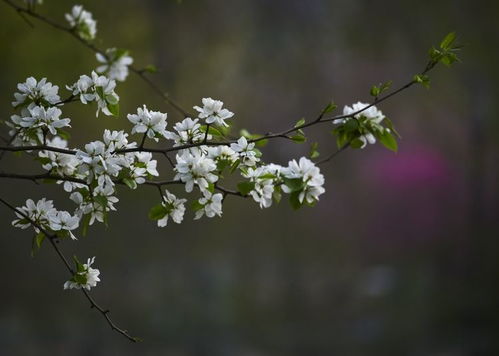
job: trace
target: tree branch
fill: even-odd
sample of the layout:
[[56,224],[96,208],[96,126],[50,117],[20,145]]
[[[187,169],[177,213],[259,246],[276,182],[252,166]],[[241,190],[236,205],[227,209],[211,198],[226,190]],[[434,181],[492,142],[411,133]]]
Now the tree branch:
[[[102,55],[106,58],[108,58],[105,52],[90,42],[82,38],[71,28],[61,25],[55,21],[39,14],[29,7],[25,8],[20,6],[9,0],[2,0],[8,5],[14,9],[26,20],[24,14],[36,19],[49,25],[55,29],[68,33],[86,47],[94,52]],[[149,78],[145,75],[144,71],[134,67],[135,66],[129,66],[131,72],[135,73],[143,81],[157,94],[166,102],[185,117],[191,116],[188,111],[184,110],[180,105],[161,89]]]
[[[31,225],[35,227],[43,233],[47,238],[63,263],[65,265],[71,276],[75,274],[74,270],[71,266],[67,259],[57,244],[57,236],[50,234],[41,226],[33,220],[29,218],[29,216],[6,201],[0,197],[0,202],[8,208],[22,216],[29,221]],[[95,301],[90,295],[88,291],[82,288],[82,292],[90,303],[91,307],[99,311],[103,316],[112,329],[125,337],[132,342],[137,342],[141,340],[136,337],[131,336],[128,331],[120,328],[114,322],[109,315],[109,310],[103,308],[98,304]]]

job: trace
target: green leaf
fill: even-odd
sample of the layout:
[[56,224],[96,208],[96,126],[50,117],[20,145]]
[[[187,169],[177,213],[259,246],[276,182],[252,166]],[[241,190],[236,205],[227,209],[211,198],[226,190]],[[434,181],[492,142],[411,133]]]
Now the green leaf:
[[275,179],[276,177],[277,176],[271,173],[268,173],[258,176],[258,179],[262,180]]
[[374,85],[373,85],[370,90],[370,95],[374,97],[378,97],[381,91],[380,88]]
[[137,188],[137,184],[135,180],[130,178],[123,178],[123,182],[131,189],[135,189]]
[[338,133],[337,136],[336,140],[337,148],[340,149],[349,141],[349,135],[346,134],[342,132],[343,133]]
[[299,120],[299,122],[298,120],[294,126],[294,128],[300,127],[301,126],[305,124],[305,119],[303,118]]
[[119,49],[119,48],[115,50],[114,56],[115,60],[117,60],[124,56],[127,56],[129,53],[129,51],[125,49]]
[[263,140],[259,140],[255,142],[255,145],[258,147],[262,147],[266,146],[269,141],[268,139],[261,139]]
[[386,130],[382,133],[382,134],[378,136],[378,138],[383,145],[390,150],[397,152],[398,150],[398,145],[395,139],[391,133]]
[[197,200],[196,200],[192,202],[191,207],[194,212],[195,212],[204,208],[204,205],[202,204]]
[[359,149],[364,145],[364,142],[358,138],[356,138],[351,141],[350,145],[352,148]]
[[454,63],[459,60],[456,54],[455,54],[451,52],[446,54],[441,58],[440,62],[449,67],[450,66]]
[[428,76],[426,75],[420,74],[416,74],[413,78],[413,80],[417,83],[419,83],[429,90],[430,87],[430,80]]
[[328,113],[333,111],[338,106],[333,102],[331,101],[323,110],[321,116],[322,116]]
[[255,187],[255,182],[245,181],[244,181],[237,184],[238,191],[244,196],[248,195]]
[[[86,273],[82,273],[84,274],[75,274],[71,280],[79,284],[84,285],[87,283],[87,277]],[[85,272],[84,270],[83,272]]]
[[109,111],[110,111],[113,116],[118,116],[119,114],[119,104],[112,104],[108,103],[107,107]]
[[379,86],[373,85],[370,91],[370,95],[374,97],[377,97],[383,92],[390,88],[392,81],[386,81],[388,82],[380,83]]
[[387,81],[381,84],[380,91],[382,92],[387,90],[391,87],[392,83],[391,79],[390,81]]
[[314,159],[320,156],[320,154],[317,150],[318,146],[318,142],[313,142],[311,146],[309,155],[311,159]]
[[37,247],[40,248],[43,241],[45,237],[45,234],[43,232],[39,232],[35,237],[35,242]]
[[346,133],[349,133],[357,131],[359,128],[359,121],[355,119],[349,119],[342,125],[343,129]]
[[168,212],[168,211],[165,206],[161,205],[163,204],[158,204],[150,209],[148,216],[149,216],[149,219],[154,220],[159,220],[163,218]]
[[291,137],[291,140],[296,143],[304,143],[306,141],[306,137],[302,134],[300,133]]
[[284,184],[293,192],[302,190],[304,186],[304,182],[303,182],[302,178],[292,178],[294,179],[287,178],[283,178]]
[[105,98],[105,96],[103,88],[99,86],[95,87],[95,89],[100,98]]
[[78,273],[82,273],[86,271],[85,267],[83,265],[78,259],[76,255],[73,255],[73,260],[75,264],[76,268],[76,272]]
[[105,99],[108,104],[112,104],[113,105],[118,104],[119,100],[115,95],[110,95],[112,94],[108,95],[107,95]]
[[445,50],[450,49],[456,38],[456,33],[454,32],[449,32],[441,42],[439,47]]
[[108,199],[104,196],[100,195],[94,197],[94,201],[95,201],[100,205],[105,208],[107,208]]
[[392,132],[399,138],[401,138],[400,134],[397,131],[394,127],[392,121],[388,118],[385,117],[383,121],[383,122],[386,126]]

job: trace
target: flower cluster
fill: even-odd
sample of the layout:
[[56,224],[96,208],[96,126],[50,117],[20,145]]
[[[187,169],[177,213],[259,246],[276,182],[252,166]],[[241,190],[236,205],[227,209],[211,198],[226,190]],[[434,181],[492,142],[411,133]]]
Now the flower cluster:
[[87,41],[95,39],[96,34],[97,30],[96,26],[97,24],[92,15],[89,11],[84,10],[82,5],[74,5],[70,13],[65,14],[66,19],[69,23],[72,29],[83,39]]
[[100,280],[99,275],[100,275],[100,271],[91,267],[95,260],[95,257],[89,258],[85,264],[81,264],[75,256],[74,259],[76,267],[76,271],[71,279],[64,283],[64,289],[84,289],[89,290],[93,287],[95,287]]
[[86,75],[82,75],[77,82],[72,85],[67,87],[68,90],[72,91],[72,95],[79,97],[81,103],[86,104],[93,101],[97,102],[97,108],[96,115],[97,117],[101,109],[105,115],[112,115],[117,116],[119,112],[119,108],[118,104],[119,100],[119,96],[115,93],[116,81],[105,76],[99,76],[94,70],[90,77]]
[[198,118],[204,119],[207,124],[211,124],[228,127],[229,125],[224,121],[229,119],[235,115],[227,109],[223,109],[223,102],[218,100],[214,100],[211,98],[202,98],[203,107],[195,106],[193,108],[199,112]]
[[179,199],[173,194],[166,190],[163,199],[162,203],[155,209],[156,216],[151,217],[157,220],[158,227],[163,227],[167,226],[168,219],[171,218],[175,223],[180,224],[183,219],[185,211],[185,205],[186,199]]
[[[43,198],[36,203],[32,199],[28,199],[25,206],[19,207],[16,209],[20,212],[16,212],[17,219],[12,222],[12,225],[24,229],[28,228],[32,226],[36,232],[43,238],[45,237],[45,232],[56,235],[61,238],[65,237],[69,237],[74,240],[77,240],[72,231],[78,228],[80,219],[77,216],[73,215],[66,211],[59,211],[54,208],[53,201]],[[41,241],[37,241],[37,245],[41,243]]]
[[167,122],[167,114],[155,111],[149,111],[145,105],[143,105],[143,108],[137,108],[137,114],[128,114],[127,118],[134,126],[132,130],[132,134],[137,133],[144,133],[150,138],[158,142],[160,138],[165,138],[170,137],[171,134],[166,130]]
[[[343,118],[333,120],[333,124],[338,125],[333,132],[337,135],[338,145],[340,147],[347,144],[355,148],[365,148],[368,143],[372,144],[376,143],[377,138],[388,148],[396,151],[397,147],[396,142],[392,135],[391,123],[376,106],[367,103],[357,102],[351,106],[345,106],[343,110]],[[383,127],[382,122],[386,122],[389,127]]]
[[174,141],[174,146],[179,146],[187,144],[194,144],[202,142],[205,138],[209,141],[212,137],[212,136],[201,131],[201,124],[199,123],[199,119],[192,119],[188,117],[183,120],[184,121],[179,122],[174,125],[174,130],[177,132],[169,132],[167,138],[168,138]]
[[65,127],[70,127],[69,123],[72,121],[68,118],[60,119],[62,112],[58,107],[45,108],[41,106],[34,106],[33,103],[30,107],[22,109],[21,115],[11,115],[11,121],[6,123],[12,129],[10,133],[11,136],[15,136],[15,143],[19,145],[24,144],[41,144],[45,142],[48,134],[57,135],[60,130]]
[[17,86],[19,92],[14,93],[15,101],[11,103],[15,108],[22,107],[26,107],[34,105],[42,106],[46,107],[55,105],[60,102],[60,98],[58,92],[59,87],[49,82],[44,77],[39,81],[32,77],[28,77],[24,83],[19,83]]
[[282,187],[283,192],[296,196],[291,200],[297,199],[300,204],[306,203],[309,204],[314,204],[325,191],[323,187],[324,181],[324,176],[320,173],[320,169],[311,161],[303,156],[298,162],[295,160],[290,161],[287,167],[282,168],[280,171],[284,179],[284,184]]

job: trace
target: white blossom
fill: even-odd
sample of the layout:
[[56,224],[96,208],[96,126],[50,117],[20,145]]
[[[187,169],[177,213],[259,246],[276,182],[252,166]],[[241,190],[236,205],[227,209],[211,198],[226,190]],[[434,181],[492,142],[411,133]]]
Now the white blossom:
[[91,12],[84,10],[82,5],[74,5],[72,8],[71,13],[66,13],[65,16],[70,25],[78,34],[82,39],[87,40],[91,40],[95,39],[96,34],[97,30],[96,27],[97,23],[93,18]]
[[70,126],[69,124],[71,120],[68,118],[61,119],[59,118],[63,111],[56,107],[50,107],[46,109],[40,106],[30,106],[27,110],[23,110],[22,115],[15,115],[11,116],[11,120],[17,131],[30,130],[40,130],[41,132],[32,133],[31,135],[35,134],[38,138],[41,135],[43,141],[44,132],[49,132],[53,135],[57,135],[57,129]]
[[241,161],[241,164],[250,167],[255,165],[260,160],[255,149],[255,143],[248,143],[247,139],[243,136],[235,143],[231,144],[230,148],[238,154]]
[[103,136],[103,140],[106,146],[108,151],[113,151],[122,149],[131,148],[136,146],[136,142],[128,143],[128,134],[122,130],[118,131],[112,131],[105,128]]
[[126,77],[128,76],[129,72],[128,66],[133,63],[133,58],[129,56],[127,51],[121,50],[115,48],[111,48],[106,50],[105,55],[98,52],[96,55],[98,62],[103,63],[96,70],[98,73],[107,75],[111,79],[121,81],[125,81]]
[[244,177],[249,178],[250,182],[254,182],[254,188],[248,193],[260,206],[260,208],[267,208],[271,206],[276,183],[279,179],[279,172],[282,167],[277,165],[272,164],[267,166],[261,166],[257,168],[248,168],[243,175]]
[[[360,148],[364,148],[367,144],[367,143],[372,144],[376,143],[376,139],[372,131],[378,131],[382,132],[386,129],[381,126],[381,123],[385,117],[381,111],[376,108],[376,106],[372,106],[368,107],[370,104],[358,102],[351,106],[345,106],[343,110],[343,115],[351,115],[360,122],[360,134],[358,138],[362,143]],[[349,117],[333,120],[333,124],[343,125],[353,118]],[[353,114],[360,111],[362,111],[354,115]],[[362,110],[367,107],[368,109]]]
[[109,110],[112,109],[119,103],[119,97],[115,92],[116,82],[113,80],[104,76],[99,76],[94,70],[90,77],[86,75],[82,75],[77,82],[66,88],[71,91],[74,96],[79,96],[81,102],[84,104],[94,101],[96,101],[98,107],[96,114],[97,117],[101,109],[104,114],[109,116],[115,114]]
[[201,131],[201,124],[199,123],[199,119],[192,119],[188,117],[182,121],[175,124],[173,128],[177,132],[168,132],[166,137],[169,139],[175,141],[174,146],[178,146],[202,142],[205,138],[209,141],[212,137],[210,134],[206,135],[206,133]]
[[204,215],[210,218],[217,216],[221,217],[222,213],[222,207],[223,195],[219,193],[214,194],[208,191],[204,191],[202,196],[198,201],[199,205],[199,209],[195,212],[195,220],[200,219]]
[[186,150],[181,155],[177,154],[176,159],[177,163],[175,167],[175,172],[177,173],[174,179],[180,179],[185,185],[186,192],[192,192],[194,184],[198,185],[201,191],[205,191],[208,187],[210,183],[214,183],[218,180],[218,176],[212,173],[217,168],[215,162],[199,152],[190,152]]
[[[40,151],[38,155],[42,162],[42,168],[52,173],[56,174],[60,176],[72,176],[75,172],[78,165],[78,161],[74,155],[50,151]],[[67,141],[62,139],[58,136],[56,136],[51,140],[47,140],[47,145],[51,147],[62,148],[67,148]]]
[[[69,198],[79,206],[74,213],[81,219],[85,215],[90,214],[89,225],[93,225],[94,221],[104,222],[105,216],[108,211],[115,210],[114,204],[120,200],[117,197],[113,196],[111,191],[106,192],[101,189],[96,188],[93,196],[87,195],[84,197],[82,193],[78,192],[73,192]],[[105,205],[102,205],[101,200],[104,200]]]
[[33,77],[27,78],[25,83],[19,83],[17,86],[19,92],[14,93],[15,101],[11,103],[14,107],[25,106],[34,103],[35,105],[50,106],[54,105],[60,102],[60,98],[58,92],[59,87],[51,83],[46,81],[46,78],[42,78],[39,82]]
[[[293,160],[289,162],[288,167],[284,167],[280,170],[283,177],[290,179],[298,179],[303,182],[303,186],[299,193],[298,199],[301,204],[305,201],[310,204],[311,204],[318,200],[318,197],[326,191],[323,187],[324,181],[324,176],[320,173],[320,169],[311,161],[303,156],[299,161]],[[282,190],[286,193],[291,193],[292,189],[286,185],[282,185]]]
[[69,232],[69,236],[74,240],[77,239],[71,231],[78,228],[80,220],[78,216],[72,216],[69,212],[65,211],[58,211],[56,215],[52,218],[50,226],[52,230],[57,231],[64,230]]
[[213,160],[218,163],[220,162],[224,162],[229,164],[233,164],[240,157],[233,149],[228,146],[224,145],[219,146],[208,146],[205,148],[207,157]]
[[158,227],[162,227],[167,226],[167,223],[170,216],[175,223],[179,224],[182,222],[185,211],[184,203],[188,200],[184,199],[179,199],[173,194],[166,190],[165,193],[167,194],[163,197],[164,201],[162,203],[163,207],[167,210],[165,216],[157,221]]
[[72,279],[69,280],[64,283],[64,289],[79,289],[83,288],[89,290],[93,287],[95,287],[100,280],[99,275],[100,275],[100,271],[91,267],[95,260],[95,257],[93,257],[88,259],[86,264],[78,264],[77,272],[75,274]]
[[159,141],[159,137],[169,137],[168,131],[166,131],[167,121],[167,114],[155,111],[149,111],[145,105],[143,105],[143,108],[137,108],[137,114],[128,114],[127,118],[134,126],[132,130],[132,134],[137,133],[146,133],[147,137],[151,138],[157,142]]
[[[16,208],[26,215],[28,219],[20,213],[16,212],[17,219],[12,222],[12,225],[20,228],[25,229],[32,226],[32,221],[44,229],[50,228],[51,222],[56,215],[58,211],[54,208],[52,200],[46,200],[46,198],[42,198],[36,204],[32,199],[28,199],[25,206],[20,207]],[[37,233],[41,231],[37,226],[33,226],[33,227]]]
[[[359,111],[362,111],[354,116],[354,118],[359,119],[364,117],[375,122],[379,124],[385,117],[381,111],[376,108],[376,106],[370,106],[370,104],[359,102],[352,104],[352,107],[346,105],[343,110],[343,115],[351,115]],[[333,121],[334,124],[345,123],[349,118],[342,119],[338,119]],[[362,110],[367,107],[368,109]]]
[[223,102],[218,100],[214,100],[211,98],[202,98],[203,107],[202,108],[198,106],[194,106],[194,109],[198,111],[199,113],[198,117],[201,119],[205,119],[206,124],[213,124],[226,127],[230,126],[224,121],[234,116],[235,114],[226,109],[222,109],[223,105]]
[[149,175],[154,176],[159,176],[157,169],[157,161],[152,159],[152,153],[148,152],[134,152],[134,162],[130,166],[130,177],[138,184],[143,184],[145,181],[145,177]]

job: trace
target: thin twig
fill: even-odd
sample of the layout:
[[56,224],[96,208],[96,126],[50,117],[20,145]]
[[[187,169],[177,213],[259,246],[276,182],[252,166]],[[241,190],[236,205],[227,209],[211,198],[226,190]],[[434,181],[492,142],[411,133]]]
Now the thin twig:
[[[59,257],[66,267],[72,277],[75,273],[74,270],[71,266],[68,260],[62,252],[58,245],[56,244],[57,236],[49,233],[39,224],[31,219],[29,216],[6,201],[0,197],[0,202],[4,204],[4,205],[29,221],[30,224],[36,228],[46,236],[49,241]],[[94,308],[100,312],[106,320],[112,329],[117,332],[124,336],[129,340],[133,342],[137,342],[141,340],[136,337],[131,336],[128,331],[120,328],[116,325],[109,315],[109,310],[103,308],[98,304],[95,301],[90,295],[88,291],[82,288],[82,292],[90,303],[92,308]]]
[[[56,29],[67,33],[77,40],[83,45],[94,52],[100,54],[106,58],[108,58],[107,54],[102,50],[93,44],[80,37],[76,31],[72,28],[66,27],[53,20],[39,14],[29,7],[25,8],[20,6],[9,0],[2,0],[7,4],[14,9],[21,15],[25,14],[29,16],[37,19],[47,24]],[[140,78],[157,94],[166,102],[185,117],[191,116],[188,111],[184,109],[166,93],[154,83],[151,79],[147,77],[143,70],[138,69],[133,66],[129,66],[131,72],[135,73]]]

